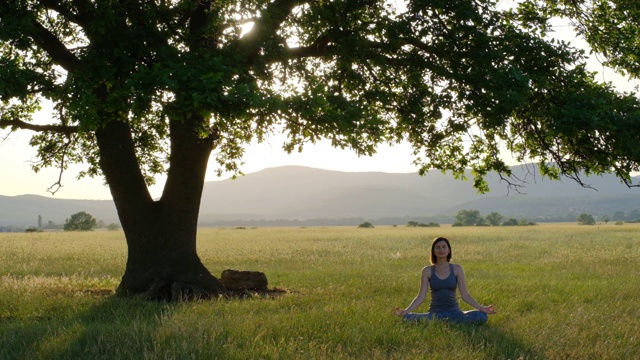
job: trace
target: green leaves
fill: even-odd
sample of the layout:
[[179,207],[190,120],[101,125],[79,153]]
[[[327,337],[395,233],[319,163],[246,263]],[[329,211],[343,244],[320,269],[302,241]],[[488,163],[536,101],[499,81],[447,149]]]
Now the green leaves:
[[64,226],[64,231],[90,231],[94,229],[97,225],[97,220],[90,214],[81,210],[80,212],[73,214],[70,218],[66,219]]
[[[638,75],[638,8],[631,0],[574,2],[524,1],[510,10],[492,0],[416,0],[394,6],[384,1],[362,0],[304,2],[282,1],[122,3],[104,2],[83,6],[76,2],[11,1],[0,5],[0,97],[4,102],[1,127],[8,127],[10,119],[28,120],[36,104],[46,98],[56,104],[58,122],[67,126],[79,125],[80,136],[50,134],[34,137],[33,144],[40,147],[43,167],[86,160],[90,168],[83,174],[98,175],[100,152],[92,135],[111,122],[127,122],[141,172],[150,183],[154,174],[166,172],[172,146],[177,129],[195,134],[191,141],[210,140],[221,169],[239,171],[244,145],[273,131],[283,131],[289,136],[286,151],[302,150],[305,144],[327,137],[334,145],[366,156],[375,153],[377,144],[409,141],[422,173],[434,168],[461,177],[471,168],[476,188],[487,192],[484,176],[493,170],[509,175],[501,153],[505,147],[523,161],[542,161],[542,171],[550,176],[613,171],[626,181],[639,162],[633,139],[638,132],[638,100],[594,81],[593,75],[584,69],[584,54],[565,43],[547,39],[552,16],[570,16],[597,51],[606,54],[613,66]],[[255,27],[245,33],[241,26],[252,21]],[[60,147],[70,141],[65,155],[60,157]]]
[[605,1],[601,0],[590,0],[579,4],[574,2],[564,1],[557,5],[561,14],[568,16],[573,20],[577,30],[587,41],[594,50],[604,55],[606,64],[617,70],[636,78],[640,77],[640,7],[637,2],[628,0]]

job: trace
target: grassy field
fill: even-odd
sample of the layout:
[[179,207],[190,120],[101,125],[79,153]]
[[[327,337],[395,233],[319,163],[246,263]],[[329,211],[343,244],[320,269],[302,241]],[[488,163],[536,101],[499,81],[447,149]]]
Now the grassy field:
[[[283,296],[176,304],[153,303],[111,297],[124,269],[126,249],[122,232],[0,234],[0,359],[473,359],[632,359],[640,357],[640,226],[631,224],[590,226],[544,225],[529,227],[507,228],[427,228],[381,227],[372,229],[324,228],[200,229],[198,250],[204,262],[215,275],[228,268],[264,271],[270,286],[288,290]],[[420,269],[427,263],[431,239],[444,235],[452,241],[453,261],[464,265],[471,294],[482,304],[495,304],[498,312],[485,326],[458,326],[442,323],[406,324],[390,313],[394,306],[406,307],[418,291]]]

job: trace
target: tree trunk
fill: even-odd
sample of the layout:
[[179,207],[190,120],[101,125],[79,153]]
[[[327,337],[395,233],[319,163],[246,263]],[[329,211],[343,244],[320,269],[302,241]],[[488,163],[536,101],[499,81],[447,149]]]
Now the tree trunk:
[[182,121],[171,123],[171,154],[169,171],[162,198],[156,202],[151,198],[135,155],[134,144],[126,121],[110,121],[102,128],[96,131],[96,137],[100,152],[100,166],[109,185],[128,245],[128,255],[125,272],[117,292],[120,296],[140,295],[148,299],[161,300],[178,300],[206,298],[227,292],[222,283],[207,270],[196,253],[197,220],[208,159],[213,145],[213,139],[198,137],[192,124],[200,119]]
[[147,215],[149,221],[144,225],[138,225],[132,230],[126,232],[128,248],[128,255],[125,272],[117,292],[121,296],[140,295],[149,300],[181,300],[207,298],[224,293],[227,289],[205,268],[196,252],[196,237],[181,221],[180,216],[174,216],[174,210],[156,202],[155,211]]

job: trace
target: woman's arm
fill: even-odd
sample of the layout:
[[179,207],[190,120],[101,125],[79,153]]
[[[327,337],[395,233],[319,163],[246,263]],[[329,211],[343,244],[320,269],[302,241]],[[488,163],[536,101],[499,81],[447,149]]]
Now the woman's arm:
[[414,309],[421,305],[425,299],[428,291],[430,275],[430,267],[428,266],[423,268],[421,276],[420,289],[418,295],[415,297],[407,308],[403,309],[396,307],[395,314],[399,316],[403,316],[409,313]]
[[495,314],[494,305],[484,306],[479,304],[469,293],[466,284],[466,279],[463,268],[458,264],[454,264],[454,272],[457,278],[458,286],[460,293],[462,299],[467,303],[478,310],[488,314]]

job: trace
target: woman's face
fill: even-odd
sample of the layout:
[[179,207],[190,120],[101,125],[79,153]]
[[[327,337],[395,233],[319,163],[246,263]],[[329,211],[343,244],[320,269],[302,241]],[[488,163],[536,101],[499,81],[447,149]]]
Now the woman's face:
[[449,253],[450,253],[450,249],[445,241],[438,241],[434,246],[434,252],[437,258],[446,258]]

